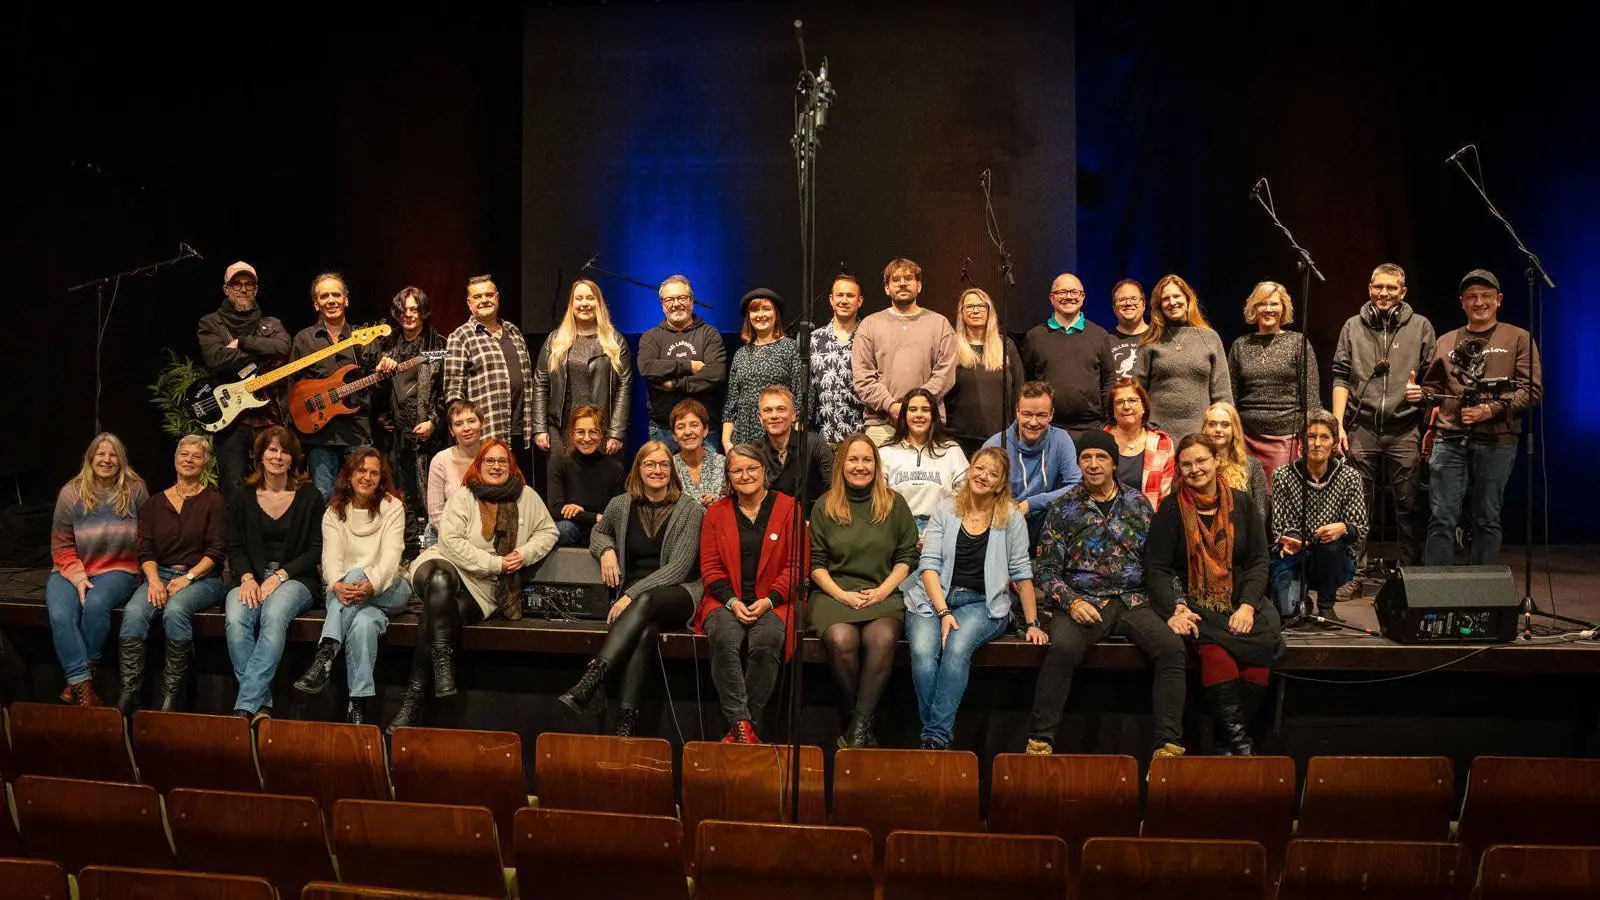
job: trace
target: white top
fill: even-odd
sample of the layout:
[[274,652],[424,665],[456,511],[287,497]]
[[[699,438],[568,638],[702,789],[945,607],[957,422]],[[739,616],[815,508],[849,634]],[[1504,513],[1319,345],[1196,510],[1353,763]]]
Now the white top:
[[[497,611],[494,594],[497,580],[502,573],[502,557],[495,552],[493,536],[484,537],[479,503],[470,490],[460,490],[446,503],[439,527],[440,543],[425,550],[412,563],[413,571],[419,570],[424,562],[437,557],[455,565],[463,584],[487,618]],[[557,540],[558,532],[544,502],[532,488],[524,487],[517,503],[517,548],[524,560],[524,571],[530,570],[552,550]]]
[[437,531],[444,507],[449,498],[462,486],[464,475],[471,464],[470,460],[463,462],[457,460],[453,447],[447,447],[434,455],[429,464],[427,487],[427,508],[429,521]]
[[404,547],[404,503],[391,495],[384,495],[375,516],[368,510],[356,508],[353,504],[346,506],[346,518],[342,521],[331,507],[326,510],[321,523],[322,539],[321,573],[325,583],[331,585],[342,580],[351,570],[362,568],[376,595],[385,592],[396,577]]
[[891,489],[902,495],[914,516],[923,517],[932,515],[942,501],[951,497],[965,478],[968,462],[961,447],[953,442],[936,451],[926,447],[919,451],[906,441],[881,447],[879,451],[887,483]]

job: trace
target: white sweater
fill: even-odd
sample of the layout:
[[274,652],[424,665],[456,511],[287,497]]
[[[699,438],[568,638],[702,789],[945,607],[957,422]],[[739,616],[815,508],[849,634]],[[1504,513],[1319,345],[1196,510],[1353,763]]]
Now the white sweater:
[[888,486],[905,499],[913,515],[920,517],[932,515],[942,501],[951,497],[965,478],[968,462],[961,447],[953,442],[947,445],[935,457],[928,447],[917,451],[907,441],[881,447],[879,452]]
[[351,571],[357,568],[363,569],[376,594],[382,594],[390,586],[398,571],[404,547],[404,504],[398,499],[387,495],[382,498],[376,517],[366,510],[347,505],[345,519],[341,521],[334,509],[325,510],[322,522],[322,556],[321,569],[324,582],[331,585],[341,580]]
[[[487,617],[497,610],[494,593],[497,580],[502,573],[502,556],[495,553],[492,539],[483,537],[479,504],[471,490],[463,488],[454,493],[446,503],[439,525],[439,543],[421,553],[413,563],[412,570],[417,572],[427,560],[439,558],[454,564],[464,585]],[[559,534],[544,502],[532,488],[524,487],[517,503],[517,532],[519,544],[516,548],[524,559],[523,572],[529,571],[553,549]]]

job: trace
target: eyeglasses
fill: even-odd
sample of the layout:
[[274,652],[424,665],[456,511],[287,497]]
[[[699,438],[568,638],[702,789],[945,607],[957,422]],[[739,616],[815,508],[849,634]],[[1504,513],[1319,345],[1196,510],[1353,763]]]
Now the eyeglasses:
[[762,466],[747,466],[728,470],[729,477],[737,479],[747,479],[759,477],[763,472]]
[[670,471],[673,465],[671,461],[647,461],[640,464],[641,471]]
[[661,302],[665,305],[675,305],[692,304],[694,300],[693,295],[687,295],[662,297]]
[[1137,397],[1126,397],[1117,399],[1113,401],[1113,405],[1118,407],[1127,406],[1129,407],[1141,405],[1142,401]]
[[505,458],[484,458],[481,464],[484,468],[509,468],[511,461]]
[[1051,291],[1049,296],[1053,299],[1085,299],[1086,293],[1082,290],[1072,290],[1059,290]]
[[258,290],[258,285],[253,282],[232,282],[225,285],[226,290],[245,292],[254,292]]

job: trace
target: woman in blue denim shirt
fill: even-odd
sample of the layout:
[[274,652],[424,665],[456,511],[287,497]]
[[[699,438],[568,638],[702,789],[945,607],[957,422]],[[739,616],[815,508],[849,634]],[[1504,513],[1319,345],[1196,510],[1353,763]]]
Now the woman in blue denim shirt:
[[956,711],[967,685],[973,653],[1004,631],[1010,616],[1012,583],[1020,596],[1028,643],[1044,645],[1049,638],[1038,626],[1027,525],[1011,496],[1009,463],[1003,450],[985,447],[974,456],[963,486],[932,515],[924,532],[918,576],[905,591],[906,617],[905,626],[922,723],[921,748],[946,749],[950,744]]

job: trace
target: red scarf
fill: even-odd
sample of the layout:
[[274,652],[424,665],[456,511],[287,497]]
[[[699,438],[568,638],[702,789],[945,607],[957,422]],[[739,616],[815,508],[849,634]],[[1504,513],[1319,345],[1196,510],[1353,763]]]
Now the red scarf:
[[[1214,611],[1227,613],[1232,611],[1232,561],[1234,538],[1231,517],[1233,506],[1232,492],[1226,484],[1218,483],[1216,493],[1210,498],[1201,497],[1186,483],[1179,489],[1178,498],[1186,546],[1189,602]],[[1215,514],[1206,521],[1199,512],[1214,510]]]

